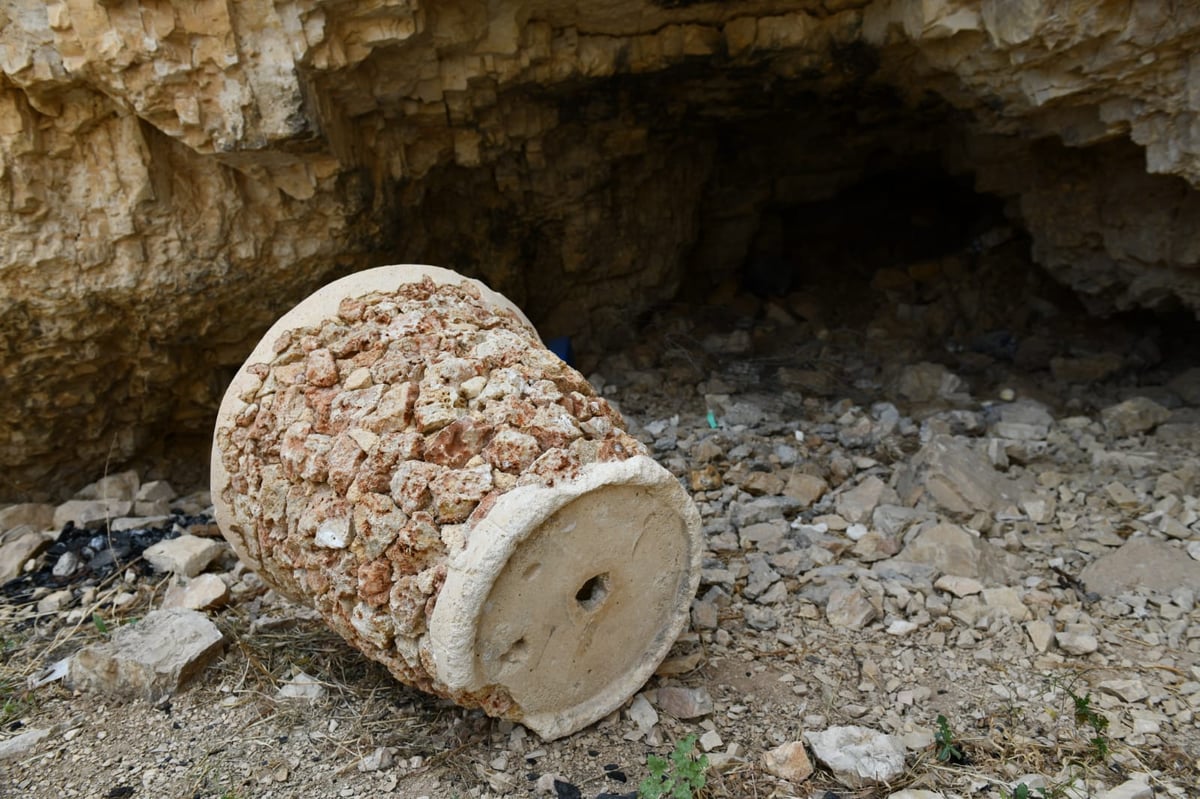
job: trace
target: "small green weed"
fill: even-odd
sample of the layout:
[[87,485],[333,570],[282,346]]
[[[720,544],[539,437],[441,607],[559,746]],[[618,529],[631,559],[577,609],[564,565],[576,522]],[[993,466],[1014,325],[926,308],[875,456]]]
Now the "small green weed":
[[639,799],[694,799],[706,784],[707,757],[702,754],[696,757],[693,752],[697,739],[695,735],[688,735],[677,743],[668,760],[651,754],[646,760],[650,775],[639,785],[638,794]]
[[103,618],[98,612],[94,612],[92,616],[92,622],[96,629],[102,634],[106,634],[110,631],[108,625]]
[[1065,796],[1066,787],[1058,785],[1046,787],[1030,788],[1027,784],[1022,782],[1017,785],[1011,793],[1001,791],[1004,799],[1060,799]]
[[1109,724],[1108,718],[1091,707],[1091,695],[1078,696],[1068,685],[1064,687],[1074,706],[1074,717],[1077,727],[1090,726],[1093,734],[1089,741],[1094,759],[1101,762],[1107,759],[1109,752],[1109,742],[1105,731]]
[[966,762],[966,758],[961,748],[956,745],[954,735],[945,716],[940,714],[936,718],[938,729],[935,733],[935,740],[937,748],[936,759],[940,762],[955,764],[962,764]]

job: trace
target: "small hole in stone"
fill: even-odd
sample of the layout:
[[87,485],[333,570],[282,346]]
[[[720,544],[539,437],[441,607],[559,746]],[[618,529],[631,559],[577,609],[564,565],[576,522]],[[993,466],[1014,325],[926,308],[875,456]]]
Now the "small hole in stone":
[[514,663],[523,660],[527,653],[528,647],[524,637],[521,637],[511,645],[501,657],[504,662]]
[[541,571],[541,563],[533,563],[524,570],[522,574],[523,579],[527,580],[533,580]]
[[609,578],[606,572],[592,577],[586,581],[576,593],[575,598],[580,607],[589,612],[597,610],[607,597],[609,590]]

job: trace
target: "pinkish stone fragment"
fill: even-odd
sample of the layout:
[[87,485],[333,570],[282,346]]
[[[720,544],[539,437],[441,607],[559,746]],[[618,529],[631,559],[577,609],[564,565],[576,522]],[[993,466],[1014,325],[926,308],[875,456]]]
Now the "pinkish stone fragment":
[[393,472],[390,488],[392,496],[398,506],[406,513],[411,514],[426,507],[431,502],[430,482],[443,471],[437,465],[421,461],[404,461],[397,464]]
[[308,354],[305,372],[306,381],[311,385],[322,387],[333,386],[338,380],[338,370],[332,353],[326,349],[317,349]]
[[437,520],[442,523],[456,523],[465,521],[470,514],[486,494],[492,490],[493,484],[490,466],[485,465],[476,468],[445,471],[429,483]]
[[528,467],[542,452],[536,437],[512,429],[506,428],[496,434],[483,452],[484,458],[495,468],[507,473],[516,474]]
[[429,461],[452,468],[461,468],[482,451],[492,434],[492,426],[485,423],[478,422],[470,416],[462,416],[429,438],[426,443],[424,457]]

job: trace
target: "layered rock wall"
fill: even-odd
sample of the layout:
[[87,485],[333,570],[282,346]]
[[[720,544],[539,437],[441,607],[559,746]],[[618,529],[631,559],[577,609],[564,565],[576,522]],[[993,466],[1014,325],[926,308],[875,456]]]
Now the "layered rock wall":
[[889,162],[931,153],[1001,198],[1033,236],[1036,258],[1100,309],[1199,305],[1195,184],[1200,180],[1200,11],[1189,4],[1112,2],[1082,4],[764,0],[742,3],[393,0],[285,2],[10,0],[0,6],[0,287],[0,498],[52,496],[112,465],[205,441],[224,383],[272,319],[324,280],[377,263],[431,261],[479,276],[517,301],[549,332],[587,334],[594,347],[628,329],[637,310],[675,295],[682,284],[738,268],[769,205],[823,198],[875,169],[881,151]]

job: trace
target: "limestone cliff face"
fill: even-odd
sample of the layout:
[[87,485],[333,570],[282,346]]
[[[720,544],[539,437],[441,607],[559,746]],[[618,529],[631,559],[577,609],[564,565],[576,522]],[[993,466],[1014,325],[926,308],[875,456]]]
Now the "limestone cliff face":
[[1200,10],[1190,3],[1098,3],[756,0],[741,3],[415,0],[145,0],[6,0],[0,6],[0,380],[0,499],[57,495],[109,464],[206,438],[224,383],[274,316],[329,278],[381,262],[424,261],[460,269],[507,293],[552,332],[618,336],[635,310],[674,294],[681,280],[737,268],[769,204],[820,199],[861,177],[881,151],[895,161],[932,150],[947,168],[974,175],[979,189],[1001,196],[1034,238],[1036,258],[1102,309],[1178,302],[1200,309],[1195,263],[1200,252]]

